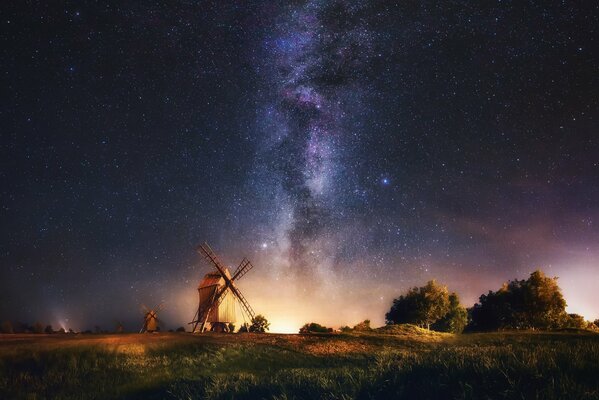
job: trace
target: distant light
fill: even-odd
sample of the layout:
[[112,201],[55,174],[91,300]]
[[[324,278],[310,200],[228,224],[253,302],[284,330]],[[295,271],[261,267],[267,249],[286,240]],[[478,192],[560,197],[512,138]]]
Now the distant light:
[[264,244],[263,242],[261,246],[264,250],[265,249],[269,246],[268,245],[265,241]]

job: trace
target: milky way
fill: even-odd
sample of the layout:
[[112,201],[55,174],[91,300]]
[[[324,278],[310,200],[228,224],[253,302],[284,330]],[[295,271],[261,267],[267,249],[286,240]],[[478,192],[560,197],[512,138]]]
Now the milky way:
[[267,75],[267,81],[272,84],[273,104],[267,107],[268,114],[259,116],[267,119],[268,138],[265,151],[270,154],[264,158],[269,171],[276,175],[275,183],[280,185],[284,193],[282,201],[286,204],[279,218],[285,221],[282,231],[283,236],[277,238],[277,244],[287,255],[290,269],[303,275],[312,273],[320,267],[331,267],[331,260],[335,255],[334,244],[326,236],[339,224],[344,206],[338,195],[340,182],[347,187],[346,178],[340,173],[346,135],[351,134],[342,123],[346,116],[344,91],[351,89],[356,96],[361,92],[360,72],[368,61],[372,35],[356,16],[362,9],[339,3],[329,7],[322,2],[309,3],[283,9],[282,14],[263,42],[265,56],[259,65],[261,72]]
[[466,306],[508,279],[524,278],[536,267],[558,277],[571,311],[598,318],[599,252],[599,139],[598,9],[595,4],[408,2],[293,1],[185,2],[166,5],[82,2],[35,6],[25,2],[3,4],[1,81],[6,93],[1,110],[0,319],[48,322],[82,328],[123,320],[129,330],[137,327],[140,303],[166,303],[163,319],[173,328],[186,323],[197,305],[196,285],[208,268],[193,250],[200,241],[207,241],[231,266],[247,255],[256,266],[239,285],[255,308],[269,317],[277,329],[295,329],[309,320],[332,325],[351,324],[366,318],[380,324],[393,298],[407,288],[435,278],[457,291]]

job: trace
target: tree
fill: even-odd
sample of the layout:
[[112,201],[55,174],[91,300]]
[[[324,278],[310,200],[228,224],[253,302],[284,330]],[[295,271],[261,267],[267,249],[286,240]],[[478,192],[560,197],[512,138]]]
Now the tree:
[[546,329],[562,327],[567,318],[565,310],[566,303],[562,295],[561,290],[557,284],[557,277],[552,278],[547,277],[542,271],[538,270],[533,272],[527,280],[514,280],[506,283],[496,292],[489,291],[487,295],[481,295],[478,303],[473,306],[471,314],[472,318],[470,329],[475,330],[526,329]]
[[7,321],[3,321],[1,326],[0,329],[1,332],[6,334],[10,334],[14,333],[13,326],[11,322],[12,321],[5,320]]
[[185,328],[182,326],[181,326],[175,330],[177,331],[175,332],[181,333],[186,332]]
[[51,325],[47,325],[44,330],[44,333],[49,334],[55,333],[54,332],[54,331]]
[[249,327],[249,332],[262,333],[263,333],[269,330],[270,323],[268,321],[263,315],[259,314],[252,319],[252,323]]
[[407,294],[393,300],[393,304],[390,310],[386,315],[387,324],[410,323],[430,329],[430,325],[443,317],[449,312],[450,308],[449,294],[446,286],[440,285],[434,280],[430,280],[424,287],[415,287],[409,290]]
[[454,333],[462,333],[468,322],[468,315],[467,311],[460,303],[458,295],[452,292],[449,296],[449,310],[447,314],[432,324],[432,329],[436,331]]

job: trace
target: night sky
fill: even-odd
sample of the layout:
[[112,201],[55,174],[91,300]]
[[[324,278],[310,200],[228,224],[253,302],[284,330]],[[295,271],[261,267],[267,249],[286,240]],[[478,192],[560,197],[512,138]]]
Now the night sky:
[[599,6],[594,1],[571,2],[343,1],[170,1],[163,5],[147,2],[3,2],[1,15],[0,196],[0,319],[47,323],[72,329],[113,328],[117,319],[133,330],[141,326],[140,304],[166,304],[162,316],[168,329],[189,323],[197,306],[197,283],[210,269],[193,249],[206,240],[233,269],[244,255],[256,266],[238,285],[257,312],[267,315],[275,331],[293,331],[309,320],[340,327],[368,318],[381,325],[392,300],[407,288],[435,278],[459,293],[465,306],[508,279],[526,278],[536,267],[558,277],[570,310],[593,320],[599,316]]

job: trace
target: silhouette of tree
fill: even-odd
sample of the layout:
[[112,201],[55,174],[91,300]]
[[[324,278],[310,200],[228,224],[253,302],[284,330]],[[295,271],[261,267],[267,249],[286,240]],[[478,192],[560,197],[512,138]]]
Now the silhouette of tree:
[[54,332],[54,331],[51,325],[47,325],[44,330],[44,333],[49,334],[55,333]]
[[449,310],[447,314],[432,324],[431,328],[436,331],[455,333],[462,333],[468,322],[468,315],[467,311],[460,303],[458,295],[452,292],[449,296]]
[[415,287],[409,290],[407,294],[393,300],[393,304],[390,310],[386,315],[386,321],[388,324],[411,323],[429,329],[431,324],[444,317],[450,310],[449,294],[446,286],[438,284],[435,280],[431,280],[423,287]]
[[566,303],[558,286],[556,277],[552,278],[547,277],[542,271],[538,270],[533,272],[527,280],[514,280],[504,284],[497,292],[490,291],[485,295],[481,295],[478,303],[474,305],[471,312],[472,320],[469,328],[473,330],[530,329],[547,329],[561,327],[567,320],[565,309]]
[[263,333],[269,330],[270,323],[268,321],[263,315],[259,314],[252,319],[252,323],[249,327],[249,332],[262,333]]
[[332,332],[332,329],[321,325],[317,323],[311,322],[313,323],[307,323],[300,328],[299,332],[300,334],[313,333],[323,333]]

